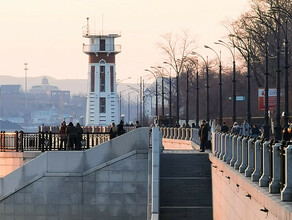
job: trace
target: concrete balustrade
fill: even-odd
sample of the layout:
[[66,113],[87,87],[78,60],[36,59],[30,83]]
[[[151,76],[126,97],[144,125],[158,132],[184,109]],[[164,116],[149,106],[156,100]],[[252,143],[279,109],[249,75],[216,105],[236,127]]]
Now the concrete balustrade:
[[174,132],[173,139],[178,139],[178,128],[173,128]]
[[281,192],[281,200],[284,201],[291,201],[292,199],[292,145],[289,145],[285,150],[285,155],[286,153],[285,160],[285,169],[286,167],[285,174],[285,186],[283,190]]
[[174,135],[174,128],[170,127],[172,128],[168,128],[170,129],[170,134],[169,138],[172,139],[173,139]]
[[181,128],[177,128],[178,134],[177,139],[181,139],[182,135],[182,129]]
[[262,167],[263,172],[262,175],[259,180],[259,186],[262,187],[267,187],[269,184],[269,151],[268,149],[270,141],[265,141],[263,145],[262,152],[263,156]]
[[191,129],[190,128],[186,128],[185,130],[186,132],[185,136],[185,140],[190,140],[190,131]]
[[254,138],[250,138],[248,141],[247,145],[248,161],[248,165],[245,171],[245,175],[246,177],[250,177],[254,169]]
[[234,165],[234,169],[237,170],[238,170],[240,165],[241,165],[242,159],[242,138],[240,135],[237,139],[237,159]]
[[180,132],[179,131],[180,135],[180,139],[184,140],[186,135],[186,129],[184,128],[179,128]]
[[237,137],[238,136],[234,135],[232,137],[232,157],[230,161],[230,166],[231,166],[233,167],[237,159]]
[[[258,182],[258,187],[269,187],[268,192],[271,193],[281,193],[281,201],[292,201],[292,145],[287,146],[285,149],[285,155],[280,154],[281,143],[277,143],[270,146],[270,141],[257,140],[252,138],[220,133],[217,132],[211,135],[214,137],[212,151],[214,156],[218,157],[220,160],[224,161],[240,173],[244,173],[246,177],[250,177],[252,182]],[[283,181],[284,188],[281,192],[280,175],[286,176]],[[281,169],[281,159],[285,159],[285,166]],[[269,175],[271,175],[272,180],[269,185]],[[269,153],[269,147],[272,147],[273,151]],[[270,159],[271,156],[272,162]]]
[[280,159],[279,148],[281,144],[280,143],[276,143],[273,147],[273,158],[272,156],[273,164],[273,177],[271,183],[269,185],[269,193],[280,193]]
[[257,140],[255,143],[254,148],[255,165],[253,173],[251,175],[251,181],[255,182],[259,180],[261,171],[261,152],[260,148],[261,140]]
[[247,141],[248,140],[247,137],[244,137],[242,140],[242,161],[240,166],[239,167],[239,171],[240,173],[244,173],[247,166]]

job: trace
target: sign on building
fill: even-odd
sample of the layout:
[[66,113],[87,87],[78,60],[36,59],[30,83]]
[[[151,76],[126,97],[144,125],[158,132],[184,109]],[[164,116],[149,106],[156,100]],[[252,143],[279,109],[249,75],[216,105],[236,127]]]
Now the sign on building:
[[[275,111],[276,109],[277,94],[277,90],[274,88],[270,88],[268,91],[268,110],[270,110]],[[258,91],[258,107],[259,111],[264,111],[265,109],[265,89],[263,88],[259,88]]]

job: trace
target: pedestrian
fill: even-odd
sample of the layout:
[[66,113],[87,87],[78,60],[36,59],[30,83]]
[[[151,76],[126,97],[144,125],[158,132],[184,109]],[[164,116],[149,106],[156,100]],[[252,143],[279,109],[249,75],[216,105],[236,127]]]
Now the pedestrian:
[[58,151],[59,150],[65,150],[67,145],[67,137],[66,130],[67,126],[65,121],[63,121],[60,126],[59,128],[60,144]]
[[247,136],[251,135],[250,134],[250,126],[248,122],[246,121],[248,120],[244,120],[244,121],[241,126],[241,130],[240,135]]
[[203,122],[201,126],[199,132],[200,130],[200,152],[204,152],[205,150],[205,145],[206,147],[208,141],[208,137],[209,125],[208,124],[204,119]]
[[226,126],[226,122],[223,122],[221,129],[221,132],[226,133],[228,133],[229,129],[227,125]]
[[252,137],[256,138],[261,134],[260,130],[257,125],[258,124],[253,124],[251,131],[251,133]]
[[215,128],[216,133],[217,132],[221,132],[222,128],[221,128],[220,124],[217,124]]
[[240,132],[241,128],[239,126],[237,122],[234,122],[233,126],[231,130],[232,135],[233,134],[237,134],[236,135],[240,134]]
[[116,137],[117,136],[117,132],[118,128],[116,126],[114,122],[112,122],[110,126],[110,132],[109,130],[110,135],[110,139],[112,139]]
[[72,122],[70,122],[67,127],[66,134],[67,132],[68,139],[67,146],[67,150],[74,150],[74,146],[76,138],[76,133],[75,128]]
[[123,120],[121,120],[119,124],[117,126],[118,130],[117,131],[117,135],[121,135],[125,133],[124,126],[123,128],[124,124]]
[[139,121],[136,121],[135,123],[135,127],[136,129],[142,127],[139,123]]
[[76,137],[75,150],[81,150],[81,145],[83,130],[81,126],[80,127],[80,123],[77,123],[75,128],[76,130]]

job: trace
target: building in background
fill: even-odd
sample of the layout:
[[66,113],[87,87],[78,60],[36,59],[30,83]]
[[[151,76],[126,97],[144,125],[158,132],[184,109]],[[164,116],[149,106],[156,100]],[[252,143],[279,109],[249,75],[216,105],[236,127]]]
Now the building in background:
[[115,45],[115,38],[120,37],[120,34],[107,34],[102,31],[100,32],[92,32],[89,28],[89,21],[87,17],[87,26],[82,36],[89,39],[89,44],[83,44],[83,52],[89,56],[88,75],[88,90],[87,94],[86,117],[86,125],[93,126],[99,125],[104,126],[110,125],[113,122],[118,123],[119,119],[119,112],[118,97],[116,87],[115,55],[120,52],[120,46]]

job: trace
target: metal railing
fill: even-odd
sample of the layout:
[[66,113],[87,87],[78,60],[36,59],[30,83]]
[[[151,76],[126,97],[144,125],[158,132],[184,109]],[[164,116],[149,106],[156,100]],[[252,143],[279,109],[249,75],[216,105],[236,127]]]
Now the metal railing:
[[111,44],[107,44],[103,46],[102,46],[99,44],[84,44],[83,47],[83,52],[86,53],[90,53],[107,52],[121,52],[121,45]]
[[269,193],[281,193],[281,201],[292,201],[292,159],[292,142],[285,142],[279,143],[263,139],[217,132],[213,134],[213,143],[212,154],[232,167],[240,173],[244,173],[246,177],[250,178],[252,182],[257,182],[260,187],[269,187]]
[[[0,136],[0,151],[2,152],[17,151],[15,152],[32,151],[42,151],[65,150],[67,149],[65,145],[61,146],[61,138],[59,133],[50,131],[44,131],[36,133],[25,133],[21,131],[11,132],[8,133],[1,131]],[[105,142],[109,140],[109,132],[92,132],[86,131],[88,132],[83,133],[80,142],[81,146],[81,150],[88,149]]]

